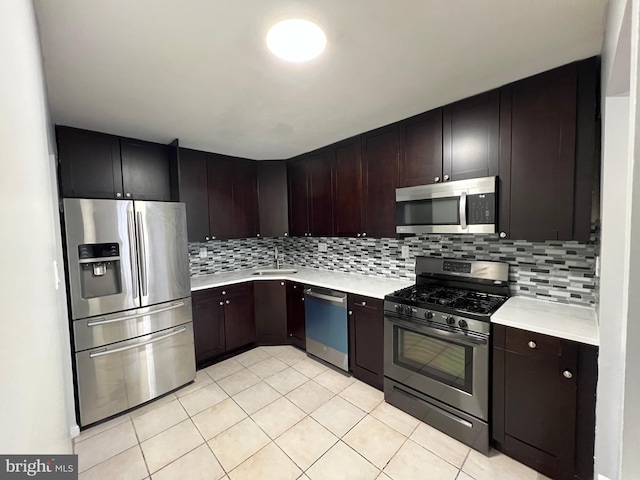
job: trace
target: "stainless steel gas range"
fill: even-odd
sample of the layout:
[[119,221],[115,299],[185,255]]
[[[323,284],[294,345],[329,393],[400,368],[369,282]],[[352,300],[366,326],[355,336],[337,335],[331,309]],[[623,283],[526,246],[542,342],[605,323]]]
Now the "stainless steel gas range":
[[385,400],[406,412],[485,454],[489,452],[489,388],[490,316],[508,299],[508,264],[500,262],[452,260],[418,257],[416,261],[416,284],[385,297],[384,308],[384,386]]

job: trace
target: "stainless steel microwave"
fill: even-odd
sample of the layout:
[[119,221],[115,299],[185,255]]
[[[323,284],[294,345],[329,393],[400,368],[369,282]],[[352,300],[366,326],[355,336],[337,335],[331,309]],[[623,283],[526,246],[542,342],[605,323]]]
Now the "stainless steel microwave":
[[493,176],[480,178],[427,185],[400,188],[396,188],[396,232],[400,234],[442,233],[496,233],[497,205],[496,191],[497,177]]

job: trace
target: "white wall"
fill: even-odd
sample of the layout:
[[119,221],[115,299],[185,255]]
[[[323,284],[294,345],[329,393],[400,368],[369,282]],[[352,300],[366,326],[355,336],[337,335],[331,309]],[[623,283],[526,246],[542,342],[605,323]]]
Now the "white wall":
[[56,214],[57,196],[49,152],[51,145],[48,138],[49,125],[39,44],[33,7],[29,0],[1,0],[0,5],[0,111],[0,229],[0,433],[0,453],[67,453],[71,452],[70,427],[74,424],[68,325],[64,300],[64,283],[56,290],[53,260],[60,261],[60,246]]
[[640,311],[640,107],[640,86],[638,78],[640,63],[640,1],[634,0],[632,5],[631,22],[630,100],[630,113],[629,130],[631,134],[629,162],[629,174],[628,181],[633,188],[630,200],[629,222],[630,227],[629,236],[630,242],[628,284],[628,292],[624,396],[621,479],[640,478]]
[[640,341],[640,295],[640,193],[640,162],[636,161],[640,152],[638,96],[638,24],[640,0],[611,0],[602,57],[603,115],[602,218],[600,302],[600,340],[599,373],[596,412],[596,473],[610,479],[625,479],[640,478],[640,458],[637,453],[640,440],[640,354],[638,347]]

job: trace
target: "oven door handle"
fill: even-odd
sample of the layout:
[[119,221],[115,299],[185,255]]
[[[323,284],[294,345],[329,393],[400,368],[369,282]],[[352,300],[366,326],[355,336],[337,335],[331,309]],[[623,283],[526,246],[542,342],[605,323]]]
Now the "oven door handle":
[[422,328],[417,329],[415,324],[386,316],[387,320],[392,323],[428,336],[439,339],[446,340],[456,341],[457,343],[464,344],[471,346],[478,346],[487,345],[488,341],[486,338],[479,338],[464,334],[444,331],[437,328],[421,325]]

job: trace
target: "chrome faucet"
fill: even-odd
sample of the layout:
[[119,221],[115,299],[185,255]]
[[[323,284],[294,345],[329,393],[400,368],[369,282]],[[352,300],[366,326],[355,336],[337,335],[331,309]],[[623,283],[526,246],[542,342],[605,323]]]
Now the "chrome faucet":
[[279,255],[277,245],[275,248],[274,255],[275,259],[276,269],[281,269],[282,267],[282,257]]

